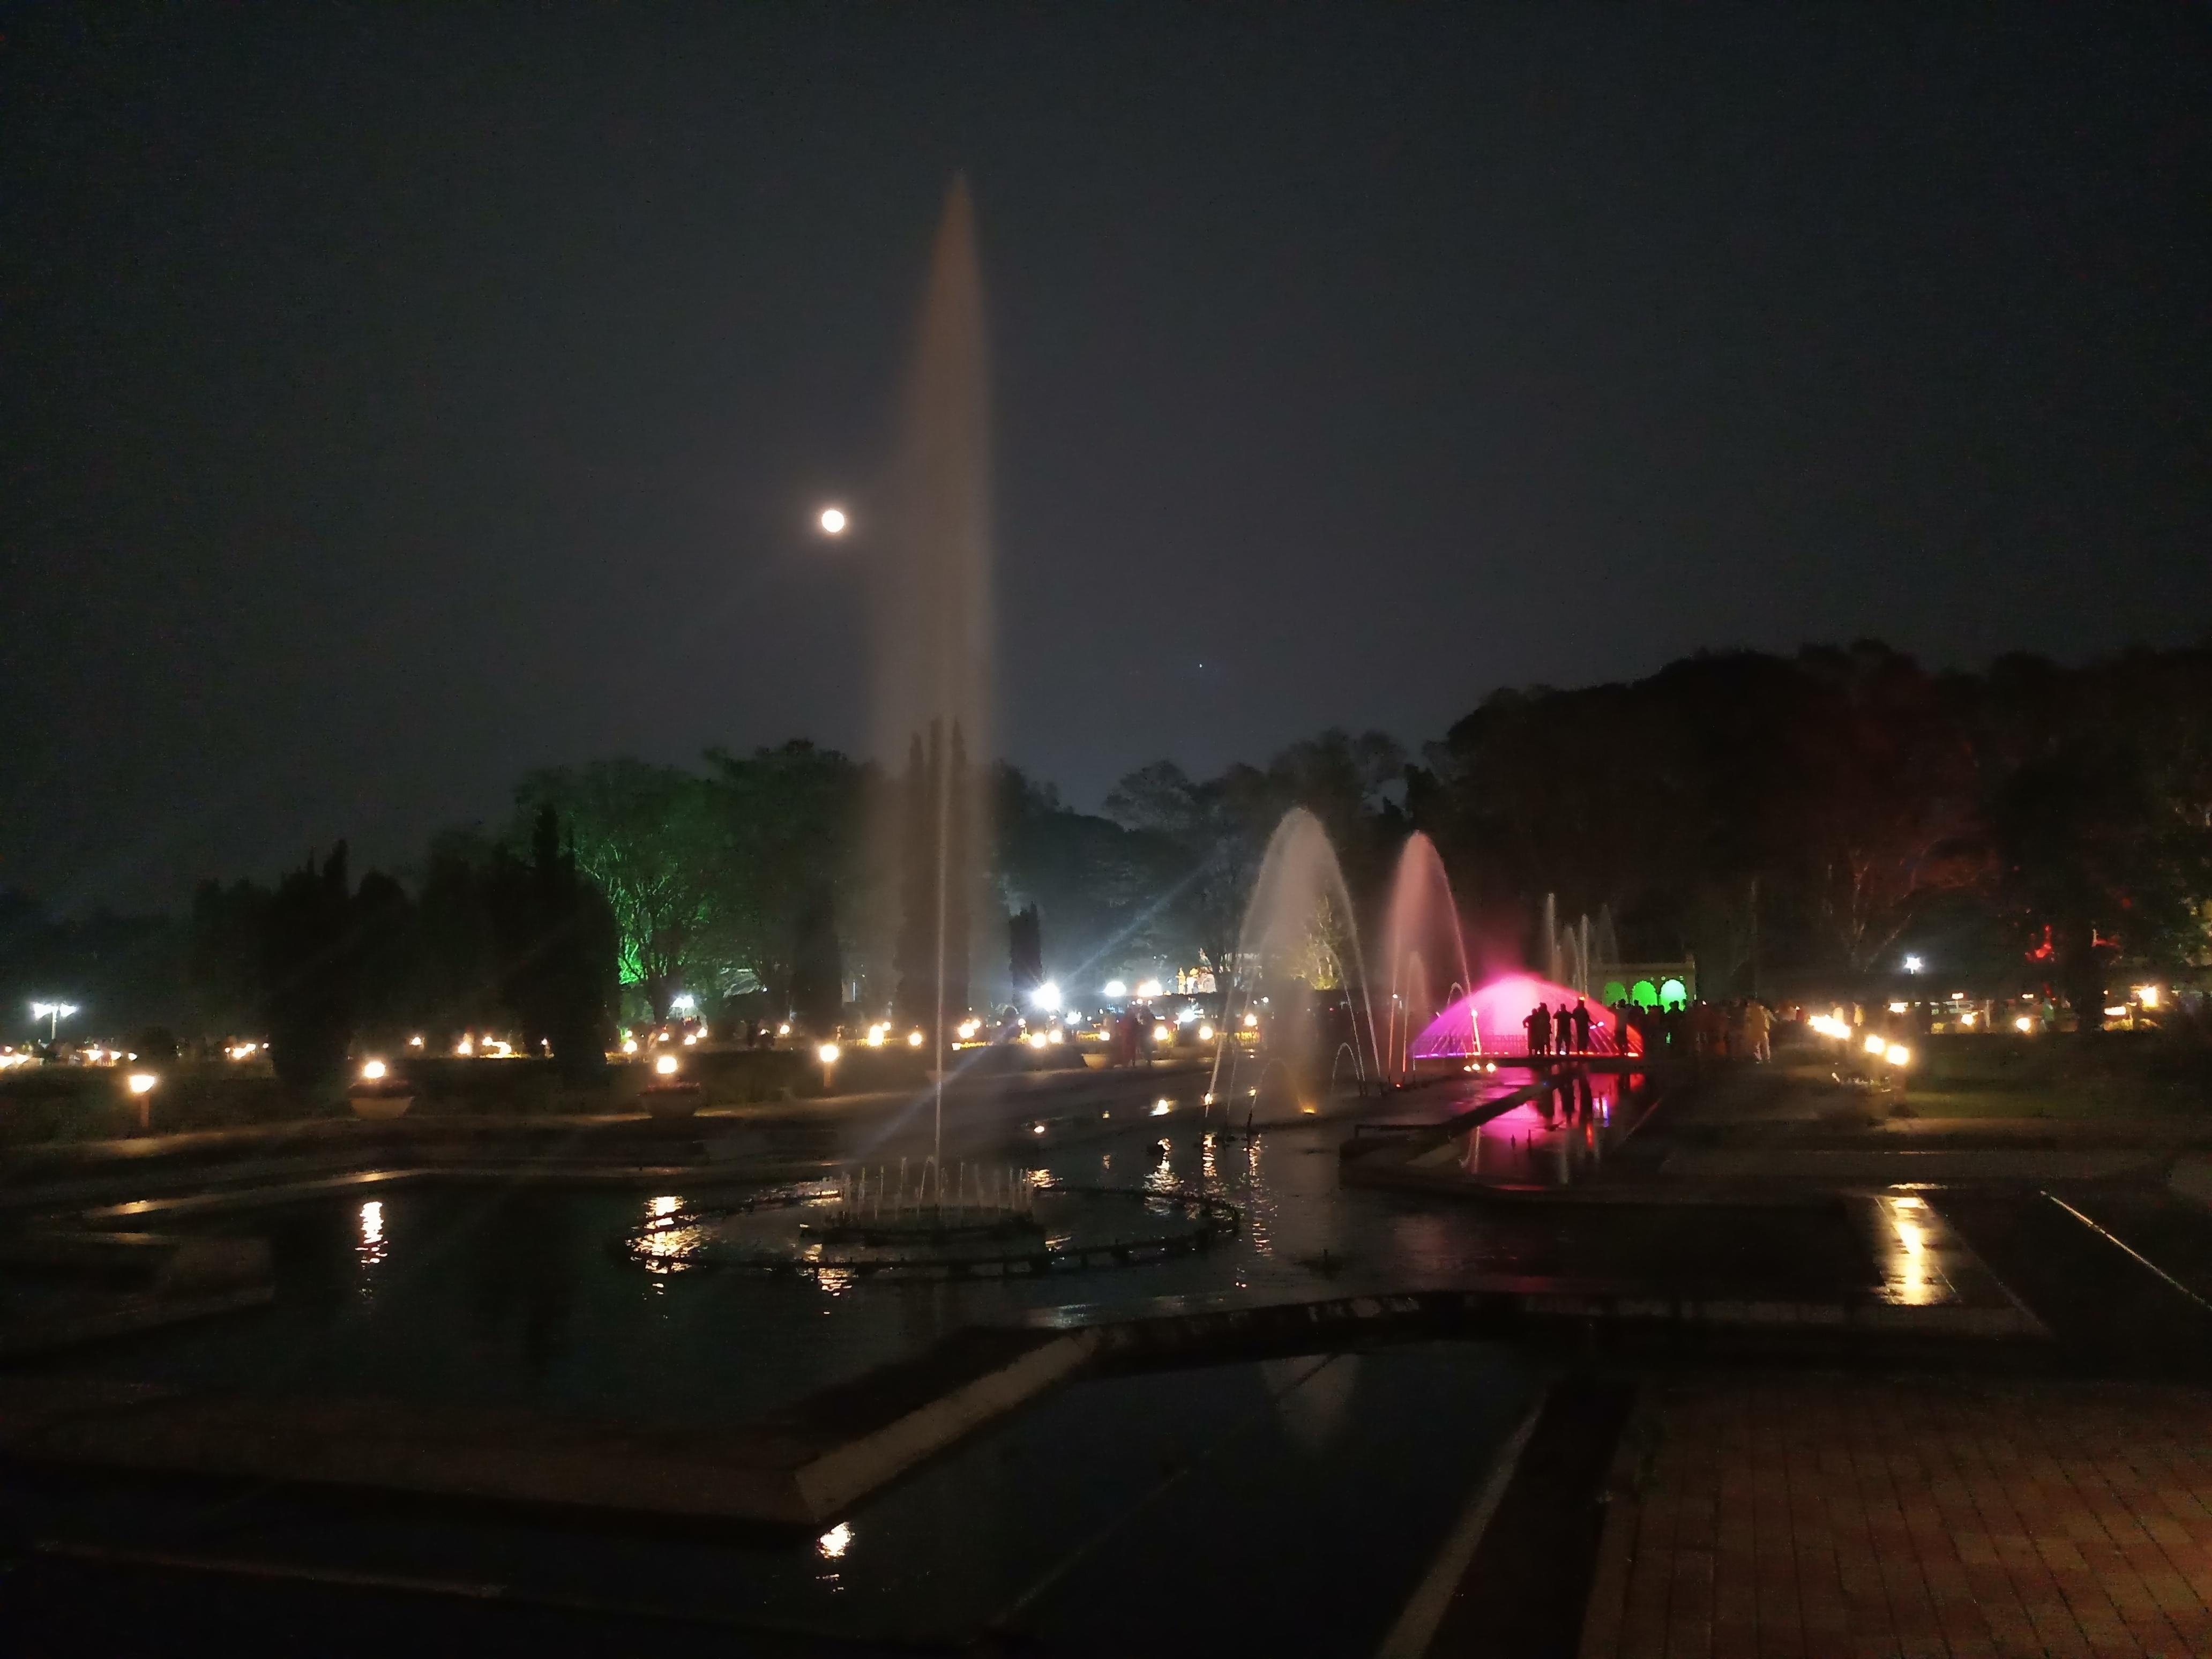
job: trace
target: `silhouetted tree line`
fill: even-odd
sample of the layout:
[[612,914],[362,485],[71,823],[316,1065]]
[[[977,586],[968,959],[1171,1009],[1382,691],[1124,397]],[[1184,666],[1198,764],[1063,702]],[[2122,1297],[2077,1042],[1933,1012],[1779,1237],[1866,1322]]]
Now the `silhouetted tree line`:
[[1648,679],[1577,690],[1500,690],[1453,727],[1407,776],[1412,819],[1435,836],[1470,909],[1510,935],[1528,895],[1556,890],[1565,914],[1611,908],[1626,957],[1664,958],[1695,951],[1705,987],[1718,994],[1772,988],[1793,977],[1856,978],[1892,967],[1907,939],[1951,972],[2027,969],[2088,1006],[2118,962],[2176,966],[2204,960],[2212,875],[2212,651],[2140,652],[2073,669],[2024,655],[2000,659],[1986,673],[1932,673],[1887,647],[1865,641],[1845,648],[1808,647],[1791,656],[1712,653],[1671,664]]
[[[1413,759],[1386,735],[1331,731],[1204,778],[1163,760],[1126,775],[1092,815],[1010,764],[993,769],[985,826],[958,825],[959,855],[1000,907],[971,927],[975,996],[996,997],[1030,975],[1079,988],[1126,963],[1156,958],[1226,966],[1269,834],[1290,806],[1309,807],[1328,830],[1364,918],[1376,914],[1407,833],[1425,830],[1442,850],[1475,947],[1495,964],[1526,959],[1540,896],[1555,891],[1563,915],[1610,908],[1626,959],[1698,958],[1702,987],[1714,995],[1863,977],[1891,967],[1907,940],[1946,968],[2039,976],[2086,1006],[2115,964],[2202,961],[2212,880],[2212,651],[2137,652],[2075,668],[2014,655],[1978,673],[1936,673],[1875,642],[1794,653],[1705,653],[1631,684],[1498,690]],[[932,780],[960,765],[947,740],[895,776],[801,741],[740,756],[714,750],[699,770],[620,759],[529,775],[512,833],[441,836],[410,892],[374,872],[349,890],[342,855],[291,872],[276,889],[206,884],[184,941],[155,918],[55,922],[21,897],[0,897],[0,968],[25,994],[75,994],[91,975],[140,984],[131,1020],[174,1018],[155,988],[183,981],[201,1031],[283,1030],[303,1076],[327,1068],[340,1030],[514,1028],[579,1055],[610,1016],[615,981],[656,1018],[685,989],[720,1018],[736,1010],[835,1024],[853,980],[874,1009],[896,994],[899,917],[913,914],[938,821]],[[871,859],[864,823],[905,820],[906,864]]]
[[436,846],[415,897],[391,877],[373,870],[351,885],[345,843],[285,874],[271,891],[246,882],[204,884],[196,896],[191,925],[191,976],[204,1030],[265,1033],[277,1073],[290,1085],[308,1091],[339,1077],[356,1042],[399,1053],[410,1035],[422,1034],[443,1054],[456,1033],[494,1028],[517,1032],[529,1053],[550,1052],[571,1077],[599,1071],[613,1030],[617,931],[611,909],[562,839],[558,816],[548,806],[536,813],[526,849],[475,846],[450,836]]

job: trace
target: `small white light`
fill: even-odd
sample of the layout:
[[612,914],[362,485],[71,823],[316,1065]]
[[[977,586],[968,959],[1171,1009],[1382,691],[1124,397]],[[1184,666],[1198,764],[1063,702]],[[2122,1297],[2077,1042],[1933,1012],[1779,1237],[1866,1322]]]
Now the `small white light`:
[[1209,1024],[1202,1024],[1199,1026],[1197,1034],[1200,1042],[1208,1042],[1213,1041],[1216,1034],[1213,1026]]
[[1903,960],[1904,971],[1915,975],[1922,971],[1924,965],[1923,957],[1917,954],[1907,954]]
[[1164,1022],[1156,1024],[1152,1031],[1153,1041],[1157,1043],[1166,1043],[1173,1038],[1173,1029]]
[[1902,1068],[1909,1065],[1911,1057],[1910,1049],[1903,1046],[1892,1044],[1886,1048],[1886,1058],[1891,1066]]
[[788,1022],[779,1023],[776,1028],[776,1035],[781,1037],[790,1036],[792,1029]]
[[1863,1040],[1863,1047],[1868,1053],[1879,1056],[1884,1054],[1888,1045],[1885,1038],[1877,1034],[1868,1034]]
[[2031,1033],[2034,1028],[2034,1020],[2029,1016],[2023,1015],[2016,1018],[2014,1023],[2016,1030],[2023,1034]]
[[1172,1103],[1170,1100],[1164,1097],[1156,1102],[1152,1110],[1152,1115],[1158,1116],[1169,1115],[1172,1109]]
[[155,1074],[147,1073],[133,1073],[127,1078],[127,1086],[131,1093],[137,1096],[145,1096],[157,1085],[158,1079]]
[[839,1044],[834,1042],[823,1042],[817,1048],[817,1058],[825,1066],[836,1063],[842,1052]]
[[388,1068],[386,1062],[380,1059],[371,1059],[362,1066],[360,1074],[363,1081],[374,1082],[382,1080],[387,1074]]
[[1118,1000],[1127,995],[1128,990],[1125,981],[1116,979],[1106,982],[1103,988],[1103,994],[1110,1000]]
[[664,1054],[654,1061],[655,1073],[665,1077],[675,1075],[679,1069],[679,1062],[677,1056],[672,1054]]
[[1031,1127],[1033,1133],[1040,1136],[1047,1133],[1047,1127],[1041,1122]]
[[635,1055],[638,1051],[638,1044],[635,1037],[625,1037],[621,1043],[621,1052],[627,1055]]
[[1036,987],[1031,994],[1032,1005],[1047,1012],[1057,1011],[1061,1006],[1063,994],[1055,981],[1047,981]]
[[911,1048],[921,1048],[925,1042],[925,1034],[919,1029],[910,1031],[907,1039],[908,1045]]
[[[823,1558],[833,1559],[842,1558],[849,1547],[853,1536],[849,1525],[842,1522],[821,1536],[817,1540],[817,1547]],[[825,513],[825,519],[830,515]]]

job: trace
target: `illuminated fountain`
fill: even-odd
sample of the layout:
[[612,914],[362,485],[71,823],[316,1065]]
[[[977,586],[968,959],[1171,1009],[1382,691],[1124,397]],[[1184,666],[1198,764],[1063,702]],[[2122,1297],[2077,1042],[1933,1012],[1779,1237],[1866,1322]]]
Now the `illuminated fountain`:
[[940,1174],[933,1158],[909,1173],[907,1164],[844,1170],[836,1181],[757,1192],[733,1201],[688,1203],[672,1196],[652,1200],[641,1220],[616,1241],[616,1255],[657,1275],[716,1270],[756,1276],[806,1276],[834,1288],[872,1280],[1041,1275],[1146,1264],[1208,1249],[1241,1224],[1237,1208],[1209,1194],[1169,1187],[1110,1188],[1073,1186],[1017,1165],[957,1164]]
[[[1410,1043],[1408,1062],[1467,1062],[1479,1056],[1519,1056],[1527,1054],[1527,1036],[1522,1023],[1539,1001],[1555,1012],[1563,1005],[1571,1010],[1580,995],[1572,987],[1525,972],[1493,978],[1442,1011]],[[1592,1053],[1611,1055],[1615,1050],[1616,1017],[1606,1008],[1592,1006]],[[1632,1028],[1629,1033],[1631,1054],[1640,1053],[1640,1042]]]
[[1234,1030],[1247,1013],[1257,1014],[1261,1036],[1257,1053],[1247,1056],[1238,1043],[1224,1042],[1218,1051],[1206,1103],[1232,1122],[1284,1122],[1318,1115],[1334,1100],[1381,1079],[1367,975],[1350,897],[1334,849],[1318,820],[1304,808],[1292,808],[1271,836],[1239,933],[1235,978],[1224,1000],[1224,1016]]
[[876,963],[893,968],[898,1018],[928,1034],[935,1077],[933,1144],[941,1146],[942,1091],[953,1027],[967,1014],[972,916],[981,905],[982,849],[989,843],[984,786],[991,752],[994,624],[987,342],[973,205],[964,179],[954,180],[935,236],[902,410],[888,511],[878,534],[864,538],[869,559],[875,750],[888,767],[908,757],[902,787],[886,791],[870,838],[880,891],[895,892],[899,920],[893,949],[881,915],[872,944]]
[[1459,916],[1449,878],[1435,846],[1426,835],[1415,831],[1403,847],[1394,878],[1386,922],[1385,945],[1389,994],[1382,1042],[1387,1075],[1401,1081],[1412,1075],[1411,1048],[1415,1036],[1425,1029],[1443,1009],[1463,996],[1473,986]]

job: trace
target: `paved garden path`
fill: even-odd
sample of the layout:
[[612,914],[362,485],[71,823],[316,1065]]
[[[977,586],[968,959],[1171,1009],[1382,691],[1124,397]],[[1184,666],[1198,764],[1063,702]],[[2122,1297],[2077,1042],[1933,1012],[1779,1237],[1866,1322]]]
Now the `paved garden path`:
[[1581,1648],[1585,1659],[1730,1659],[1730,1656],[2199,1656],[2212,1654],[2212,1395],[2190,1389],[2051,1382],[1739,1376],[1651,1382],[1623,1439]]

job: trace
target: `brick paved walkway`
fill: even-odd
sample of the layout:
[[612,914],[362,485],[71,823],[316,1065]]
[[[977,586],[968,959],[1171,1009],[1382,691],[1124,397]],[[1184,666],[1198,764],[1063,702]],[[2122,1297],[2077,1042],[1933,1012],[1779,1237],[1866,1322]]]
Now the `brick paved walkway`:
[[2161,1388],[1835,1377],[1737,1377],[1651,1383],[1625,1439],[1583,1638],[1583,1659],[1735,1659],[1735,1656],[1826,1656],[2212,1655],[2212,1395]]

